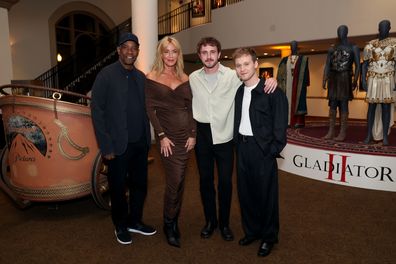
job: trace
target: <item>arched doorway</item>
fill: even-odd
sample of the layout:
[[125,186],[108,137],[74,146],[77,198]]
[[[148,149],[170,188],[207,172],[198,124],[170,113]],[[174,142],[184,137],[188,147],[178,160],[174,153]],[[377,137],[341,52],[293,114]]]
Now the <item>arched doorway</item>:
[[95,40],[92,35],[87,34],[83,34],[77,37],[75,45],[76,61],[77,71],[80,72],[84,70],[88,67],[93,63],[95,62],[96,53],[95,46]]
[[[77,89],[75,86],[75,81],[81,82],[81,76],[91,67],[97,62],[97,58],[101,56],[100,52],[106,44],[99,41],[108,34],[109,30],[105,24],[98,18],[96,16],[84,11],[75,11],[65,15],[57,21],[55,25],[56,37],[56,52],[58,60],[57,77],[58,75],[58,87],[67,89],[71,85],[73,86],[72,90]],[[77,88],[83,93],[91,88],[83,85],[85,89]]]
[[[100,38],[107,34],[109,31],[105,23],[95,16],[86,12],[73,12],[64,16],[56,22],[56,44],[57,54],[61,55],[63,61],[64,60],[77,53],[80,49],[88,51],[95,50],[95,42]],[[85,45],[91,45],[86,48]]]

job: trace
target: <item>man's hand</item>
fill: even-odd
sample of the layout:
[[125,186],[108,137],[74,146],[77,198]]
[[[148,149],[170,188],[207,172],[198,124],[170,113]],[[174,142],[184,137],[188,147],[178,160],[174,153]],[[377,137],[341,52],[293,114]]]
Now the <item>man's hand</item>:
[[172,151],[172,146],[176,146],[174,144],[169,138],[165,137],[164,138],[160,140],[161,149],[160,153],[164,155],[164,157],[167,157],[173,154]]
[[264,92],[269,93],[273,93],[277,87],[277,83],[276,79],[272,78],[267,78],[269,79],[266,79],[265,83]]

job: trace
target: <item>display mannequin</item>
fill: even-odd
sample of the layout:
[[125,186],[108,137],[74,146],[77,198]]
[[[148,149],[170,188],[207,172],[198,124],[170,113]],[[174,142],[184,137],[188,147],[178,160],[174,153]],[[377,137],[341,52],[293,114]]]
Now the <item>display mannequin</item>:
[[[328,103],[330,108],[329,113],[329,128],[328,132],[324,137],[324,139],[333,139],[337,141],[342,141],[346,138],[346,133],[348,117],[348,102],[354,98],[352,92],[356,87],[357,81],[359,76],[360,68],[360,52],[357,46],[349,42],[347,38],[348,32],[348,26],[342,25],[337,28],[338,42],[334,47],[332,47],[328,50],[328,54],[324,71],[323,84],[323,88],[326,89],[326,82],[328,90],[327,97],[329,101]],[[339,108],[340,118],[340,131],[337,137],[334,139],[337,108]],[[352,72],[354,66],[354,75]]]
[[282,59],[279,65],[277,75],[278,87],[284,91],[289,100],[289,114],[288,123],[290,127],[294,127],[296,128],[305,126],[305,116],[307,113],[307,105],[306,100],[307,88],[310,84],[310,80],[308,64],[308,57],[298,54],[298,45],[297,41],[293,41],[290,43],[291,55]]
[[[395,72],[396,50],[396,38],[389,38],[390,24],[389,20],[384,20],[379,23],[379,34],[378,38],[369,42],[364,49],[364,60],[362,68],[362,86],[366,92],[366,101],[369,103],[367,117],[367,136],[363,143],[369,144],[373,139],[383,139],[383,145],[389,145],[388,139],[388,135],[390,131],[390,127],[393,123],[393,113],[395,97],[394,91],[395,89]],[[381,104],[381,112],[376,117],[376,109],[378,104]],[[375,120],[383,120],[376,125]]]

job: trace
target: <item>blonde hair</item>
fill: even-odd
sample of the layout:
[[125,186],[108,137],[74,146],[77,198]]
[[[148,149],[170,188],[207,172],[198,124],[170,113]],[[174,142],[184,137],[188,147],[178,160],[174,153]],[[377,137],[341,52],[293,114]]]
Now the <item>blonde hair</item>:
[[168,44],[173,44],[178,52],[178,56],[176,66],[175,64],[175,69],[177,77],[181,79],[184,73],[184,68],[183,55],[180,43],[173,37],[167,36],[162,39],[158,43],[156,51],[156,55],[153,66],[152,67],[152,71],[156,72],[157,75],[161,74],[164,70],[164,64],[162,59],[161,56],[165,48]]

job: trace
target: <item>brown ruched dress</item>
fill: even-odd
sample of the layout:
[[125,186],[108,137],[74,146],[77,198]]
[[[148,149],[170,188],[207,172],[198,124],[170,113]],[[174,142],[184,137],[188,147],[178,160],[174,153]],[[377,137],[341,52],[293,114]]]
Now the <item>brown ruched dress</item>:
[[[146,97],[146,107],[149,118],[154,128],[157,140],[159,142],[158,134],[163,132],[175,145],[172,149],[173,154],[167,157],[161,156],[162,162],[165,170],[166,180],[166,186],[164,198],[164,217],[171,219],[177,218],[181,207],[182,199],[184,188],[184,181],[187,164],[190,153],[186,152],[185,145],[188,137],[195,137],[196,124],[192,114],[192,94],[189,82],[182,83],[174,89],[153,80],[147,79],[145,91]],[[157,146],[160,152],[160,145],[158,142]]]

